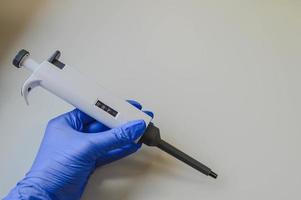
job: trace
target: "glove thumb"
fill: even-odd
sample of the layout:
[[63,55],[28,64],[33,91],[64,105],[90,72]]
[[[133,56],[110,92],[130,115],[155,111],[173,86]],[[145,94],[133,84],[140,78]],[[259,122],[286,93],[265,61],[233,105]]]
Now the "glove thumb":
[[135,120],[137,121],[132,121],[125,124],[119,127],[103,132],[98,133],[90,134],[89,135],[91,142],[95,144],[96,148],[96,151],[100,154],[104,153],[104,151],[106,151],[124,146],[132,143],[136,141],[139,137],[143,135],[144,132],[146,127],[145,122],[142,120]]

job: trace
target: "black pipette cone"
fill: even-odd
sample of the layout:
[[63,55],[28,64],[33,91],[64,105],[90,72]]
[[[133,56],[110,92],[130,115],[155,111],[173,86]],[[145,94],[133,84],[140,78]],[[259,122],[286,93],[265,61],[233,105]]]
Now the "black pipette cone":
[[160,134],[160,130],[152,123],[150,123],[146,130],[144,134],[141,138],[139,142],[145,144],[149,146],[155,146],[185,163],[204,174],[213,178],[217,178],[218,175],[209,168],[203,164],[171,145],[165,141],[161,139]]

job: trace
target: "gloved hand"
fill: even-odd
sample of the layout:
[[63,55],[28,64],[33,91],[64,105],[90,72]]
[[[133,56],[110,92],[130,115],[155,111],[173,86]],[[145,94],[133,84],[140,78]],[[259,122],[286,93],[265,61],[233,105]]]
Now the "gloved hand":
[[[75,200],[80,198],[82,194],[89,177],[96,167],[103,165],[122,158],[138,150],[141,145],[134,143],[143,133],[145,129],[145,124],[143,120],[133,121],[114,129],[110,129],[101,123],[96,121],[84,113],[77,109],[72,111],[53,119],[49,122],[42,142],[38,153],[32,167],[23,180],[21,180],[5,199],[48,199],[71,200]],[[138,109],[143,108],[140,104],[134,101],[128,101]],[[152,112],[144,111],[148,114],[153,117]]]

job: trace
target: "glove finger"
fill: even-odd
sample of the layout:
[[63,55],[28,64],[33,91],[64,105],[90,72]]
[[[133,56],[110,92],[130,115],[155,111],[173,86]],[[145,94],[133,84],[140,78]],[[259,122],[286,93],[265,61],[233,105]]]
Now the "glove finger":
[[78,131],[82,131],[86,125],[96,120],[94,119],[78,109],[74,109],[74,110],[69,112],[65,115],[63,115],[67,121],[68,124],[74,129]]
[[[128,102],[132,105],[140,110],[142,109],[142,105],[138,102],[133,100],[127,100],[127,102]],[[151,111],[142,111],[144,112],[148,115],[153,118],[154,117],[154,113]]]
[[97,159],[96,164],[97,167],[103,165],[107,164],[120,159],[129,155],[137,151],[141,146],[141,145],[133,143],[132,144],[126,145],[120,148],[112,150],[108,152],[104,155],[101,157]]
[[138,102],[133,100],[128,100],[126,101],[135,107],[140,110],[142,109],[142,105]]
[[89,133],[94,133],[106,131],[110,129],[110,128],[103,124],[97,121],[95,121],[85,127],[84,132]]
[[154,113],[151,111],[142,111],[151,117],[152,118],[154,118]]
[[121,147],[125,145],[130,144],[139,138],[143,133],[145,129],[145,122],[142,120],[137,120],[135,121],[131,121],[120,127],[116,128],[103,132],[98,133],[90,134],[88,136],[93,144],[95,144],[96,148],[96,153],[97,151],[100,155],[105,151],[112,150],[112,149]]

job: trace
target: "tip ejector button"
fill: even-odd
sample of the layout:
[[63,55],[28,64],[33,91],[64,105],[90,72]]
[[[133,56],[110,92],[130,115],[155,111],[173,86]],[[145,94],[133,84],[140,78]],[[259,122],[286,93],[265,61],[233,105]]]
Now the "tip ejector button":
[[12,64],[18,68],[22,67],[20,65],[24,58],[29,55],[29,52],[24,49],[23,49],[21,50],[20,50],[14,58],[12,63],[14,63]]

